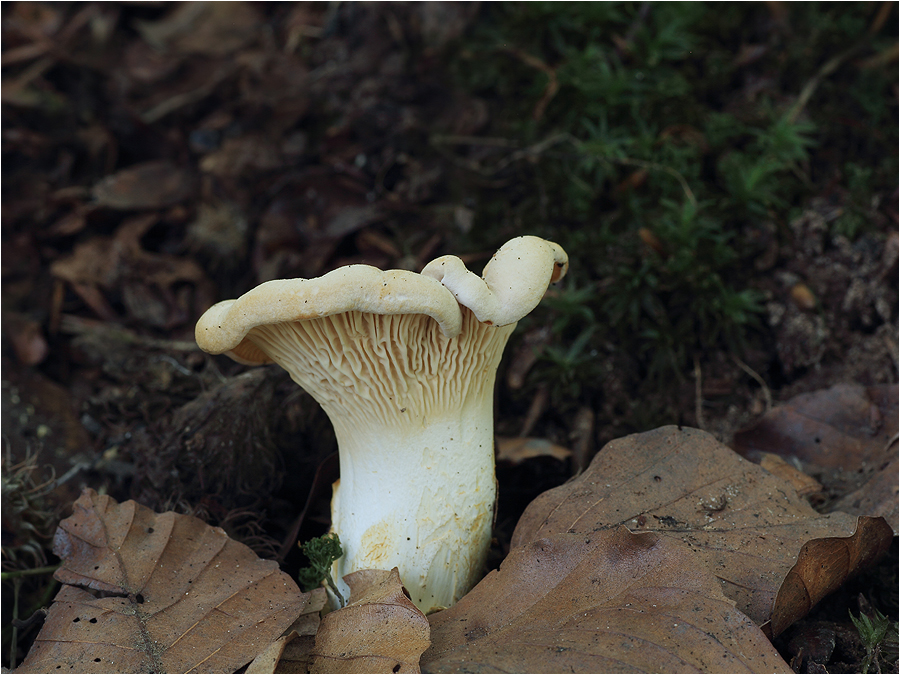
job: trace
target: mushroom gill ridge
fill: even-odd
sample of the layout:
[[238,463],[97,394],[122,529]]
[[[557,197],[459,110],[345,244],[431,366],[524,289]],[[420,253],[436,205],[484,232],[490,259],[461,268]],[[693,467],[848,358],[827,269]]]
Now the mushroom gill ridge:
[[421,420],[462,408],[465,399],[492,395],[496,366],[515,324],[495,327],[479,323],[470,310],[463,308],[461,333],[452,339],[444,336],[436,322],[426,315],[379,315],[354,311],[317,319],[259,325],[248,333],[247,341],[287,370],[295,382],[309,392],[334,420],[343,419],[345,424],[366,425]]

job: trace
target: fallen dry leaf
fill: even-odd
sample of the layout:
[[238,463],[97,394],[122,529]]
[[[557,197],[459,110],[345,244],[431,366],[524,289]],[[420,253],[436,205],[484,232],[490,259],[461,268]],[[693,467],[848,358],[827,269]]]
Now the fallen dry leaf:
[[88,488],[75,503],[73,515],[60,523],[52,550],[65,561],[54,577],[65,585],[56,596],[37,639],[18,672],[55,672],[61,669],[79,672],[125,673],[130,672],[232,672],[250,661],[282,633],[300,613],[308,598],[274,561],[260,560],[248,547],[228,538],[220,528],[214,528],[193,517],[168,512],[158,515],[130,500],[121,504]]
[[286,644],[279,660],[275,667],[274,673],[281,673],[285,674],[298,673],[306,673],[310,672],[309,668],[310,656],[314,648],[315,639],[315,635],[299,635]]
[[212,298],[211,285],[201,267],[190,258],[146,251],[141,246],[140,238],[159,220],[152,212],[125,219],[112,237],[94,237],[75,246],[73,253],[51,264],[51,274],[66,281],[100,317],[110,321],[118,319],[100,288],[121,300],[132,316],[150,325],[170,328],[193,318],[200,307],[208,305]]
[[868,387],[858,385],[840,384],[825,390],[799,395],[772,410],[750,429],[735,434],[735,449],[745,456],[757,450],[795,457],[817,468],[839,468],[850,471],[887,454],[889,442],[896,435],[898,426],[898,385],[883,385]]
[[41,325],[38,321],[20,313],[9,311],[4,311],[2,317],[3,331],[9,339],[20,363],[29,366],[37,365],[45,359],[49,352],[49,347],[43,333]]
[[820,483],[784,460],[781,456],[771,453],[761,453],[759,459],[759,465],[770,473],[790,483],[799,496],[806,496],[820,492],[824,489]]
[[252,3],[240,2],[217,3],[195,2],[186,2],[176,6],[160,21],[135,21],[136,28],[151,45],[162,51],[219,56],[226,56],[252,41],[257,35],[260,18]]
[[[787,617],[799,618],[812,605],[859,569],[876,561],[886,551],[891,539],[890,527],[881,519],[860,518],[844,513],[818,514],[787,483],[739,456],[704,431],[670,426],[612,441],[599,452],[585,473],[566,484],[542,494],[529,505],[513,533],[512,548],[558,532],[590,533],[624,524],[634,532],[657,532],[685,543],[720,580],[724,594],[735,601],[739,609],[760,625],[773,618],[773,635],[784,629]],[[809,601],[802,606],[782,606],[791,599],[778,593],[792,572],[807,586]],[[804,545],[817,539],[825,542],[817,549],[823,572],[809,577],[810,566],[796,566]]]
[[312,590],[302,614],[293,622],[284,635],[259,654],[247,667],[244,672],[248,675],[259,675],[279,673],[308,673],[309,655],[313,649],[315,637],[321,622],[320,613],[327,603],[327,595],[324,588],[320,587]]
[[239,176],[246,171],[262,171],[280,168],[284,164],[277,146],[261,135],[249,135],[244,137],[226,139],[221,148],[205,156],[200,163],[200,167],[203,172],[222,177],[232,177]]
[[805,544],[801,550],[796,563],[788,573],[778,592],[769,624],[765,629],[768,634],[776,636],[793,623],[807,614],[818,601],[838,588],[846,578],[880,558],[891,544],[891,530],[883,518],[860,517],[858,529],[853,537],[833,537],[814,539]]
[[[275,674],[277,666],[287,646],[297,637],[297,633],[293,631],[289,632],[276,640],[270,645],[251,662],[244,671],[245,675],[266,675]],[[294,671],[296,672],[307,672],[305,671]]]
[[898,499],[900,492],[897,479],[900,472],[897,454],[897,439],[893,444],[895,456],[862,486],[856,490],[846,495],[833,504],[833,509],[850,513],[881,515],[888,521],[894,532],[895,536],[900,533],[898,526]]
[[405,594],[400,581],[398,568],[389,572],[380,570],[360,570],[344,577],[345,582],[350,586],[352,602],[342,609],[327,614],[316,636],[315,647],[310,659],[310,673],[419,673],[419,658],[430,644],[428,620]]
[[118,210],[145,209],[156,209],[169,207],[184,201],[193,195],[196,187],[195,177],[190,171],[167,161],[151,161],[126,168],[101,180],[92,190],[97,205]]
[[820,391],[799,395],[772,410],[751,428],[735,434],[734,445],[737,452],[755,461],[765,452],[799,460],[805,471],[817,478],[828,491],[843,498],[834,507],[855,515],[884,516],[897,534],[898,528],[897,473],[898,385],[863,386],[843,384]]
[[699,564],[688,547],[655,533],[633,534],[623,527],[586,534],[557,533],[513,549],[498,571],[492,572],[455,606],[431,616],[432,646],[422,657],[425,672],[571,672],[594,673],[627,672],[791,672],[759,628],[723,596],[715,577]]

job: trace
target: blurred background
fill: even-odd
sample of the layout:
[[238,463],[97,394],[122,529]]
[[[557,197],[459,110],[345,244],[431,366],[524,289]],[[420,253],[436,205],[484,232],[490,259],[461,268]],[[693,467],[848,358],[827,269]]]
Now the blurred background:
[[[54,3],[4,2],[2,8],[3,571],[53,564],[49,543],[57,521],[84,485],[150,506],[196,514],[260,551],[296,568],[293,542],[326,529],[335,444],[330,424],[312,400],[275,368],[252,371],[197,350],[192,327],[207,306],[275,278],[313,277],[350,262],[417,271],[437,255],[457,254],[476,272],[503,242],[525,233],[561,243],[570,256],[570,273],[516,330],[498,377],[496,417],[501,495],[495,554],[499,561],[520,512],[535,495],[579,472],[608,440],[671,423],[704,428],[726,442],[778,401],[843,382],[871,385],[897,382],[898,132],[898,4],[891,2],[825,3]],[[51,599],[56,587],[46,577],[15,587],[20,617]],[[10,594],[4,593],[4,662],[10,652]]]

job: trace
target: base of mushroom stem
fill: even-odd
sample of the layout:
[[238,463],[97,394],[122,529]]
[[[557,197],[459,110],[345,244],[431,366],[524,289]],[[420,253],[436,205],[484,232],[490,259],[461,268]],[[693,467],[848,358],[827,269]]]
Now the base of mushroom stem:
[[[335,584],[340,592],[343,596],[343,605],[341,600],[327,584],[322,585],[326,590],[327,601],[324,609],[324,613],[329,613],[343,608],[357,600],[351,597],[351,592],[349,586],[342,579],[336,581]],[[434,607],[426,611],[422,612],[427,615],[447,608],[445,607]],[[405,593],[409,598],[409,592],[404,588]],[[377,570],[381,572],[386,570]]]
[[[327,583],[323,583],[323,587],[326,592],[327,601],[324,610],[328,613],[344,608],[356,599],[351,597],[351,590],[348,584],[342,579],[335,580],[335,584],[342,596],[338,597],[332,589]],[[438,611],[446,608],[435,608],[431,611]],[[405,595],[409,596],[409,592],[404,588]],[[387,570],[374,570],[381,572],[387,572]]]

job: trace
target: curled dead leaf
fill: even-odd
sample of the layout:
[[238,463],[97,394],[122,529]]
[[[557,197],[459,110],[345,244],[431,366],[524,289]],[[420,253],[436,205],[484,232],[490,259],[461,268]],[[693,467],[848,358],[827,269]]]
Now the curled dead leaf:
[[623,527],[590,533],[559,532],[513,549],[497,571],[492,572],[454,607],[430,616],[433,644],[421,659],[425,672],[570,672],[593,673],[628,672],[791,672],[762,632],[723,595],[714,576],[702,567],[688,547],[655,533],[634,534]]
[[428,620],[406,595],[400,581],[398,568],[389,572],[381,570],[362,570],[343,577],[351,589],[352,602],[343,608],[326,615],[316,636],[315,649],[311,655],[309,673],[419,673],[419,658],[430,644]]
[[65,561],[54,577],[64,585],[57,595],[37,639],[18,672],[53,672],[62,669],[78,672],[124,673],[133,672],[232,672],[253,659],[288,627],[303,608],[308,598],[274,561],[261,560],[247,547],[229,538],[221,529],[208,526],[199,519],[170,512],[157,514],[131,500],[120,504],[87,488],[75,503],[73,515],[61,522],[55,538],[54,552]]
[[790,483],[799,496],[805,496],[823,491],[822,485],[812,478],[784,460],[781,456],[771,453],[762,453],[758,464],[769,472]]
[[118,319],[105,295],[119,298],[133,316],[151,325],[170,328],[185,322],[195,315],[199,307],[208,306],[212,296],[211,285],[201,267],[190,258],[145,251],[141,245],[141,237],[159,221],[155,213],[140,215],[124,220],[113,237],[94,237],[75,246],[73,253],[51,264],[51,274],[68,282],[79,296],[101,317],[111,321]]
[[799,395],[772,410],[751,428],[734,435],[735,450],[746,457],[760,451],[795,457],[815,468],[839,468],[852,471],[880,456],[888,455],[890,441],[898,430],[898,404],[897,385],[884,385],[869,387],[850,384],[840,384],[824,390]]
[[[558,532],[589,533],[624,525],[634,532],[654,532],[681,541],[693,550],[700,561],[719,578],[725,595],[736,602],[738,608],[760,625],[776,616],[800,618],[796,608],[781,606],[790,596],[777,597],[789,574],[799,574],[811,599],[804,611],[856,571],[879,560],[892,540],[889,526],[872,526],[847,513],[818,514],[788,483],[745,460],[703,431],[670,426],[612,441],[598,453],[587,470],[577,478],[538,497],[527,507],[511,539],[513,548]],[[805,544],[818,540],[831,542],[813,550],[824,557],[849,548],[848,565],[825,565],[826,576],[809,576],[810,565],[796,566]],[[784,622],[779,619],[774,626],[782,630]]]
[[838,588],[843,581],[873,560],[877,560],[886,550],[892,536],[890,528],[883,518],[860,517],[857,531],[850,537],[831,537],[812,540],[804,545],[793,568],[788,573],[778,592],[769,626],[762,626],[768,635],[778,635],[795,621],[806,615],[820,599]]

